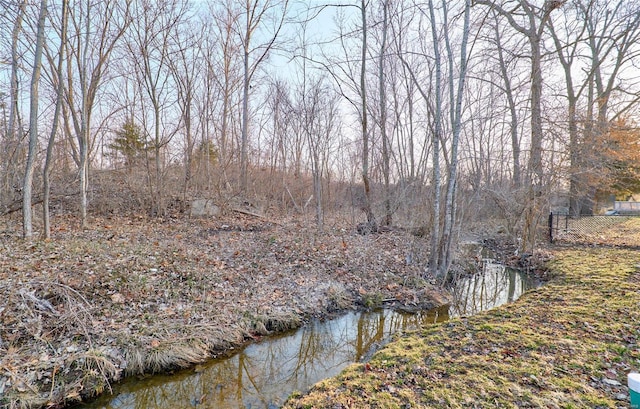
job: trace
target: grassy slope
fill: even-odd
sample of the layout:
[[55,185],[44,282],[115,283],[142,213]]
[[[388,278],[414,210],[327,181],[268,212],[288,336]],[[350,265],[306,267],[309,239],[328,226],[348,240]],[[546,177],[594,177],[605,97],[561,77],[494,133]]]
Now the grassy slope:
[[352,365],[338,377],[319,383],[308,395],[291,397],[286,408],[357,407],[513,408],[526,407],[562,408],[629,407],[626,398],[626,373],[640,369],[640,273],[637,266],[640,261],[640,252],[602,248],[587,250],[565,250],[558,252],[550,266],[555,277],[544,287],[528,293],[517,302],[474,317],[456,320],[402,336],[375,355],[370,363]]

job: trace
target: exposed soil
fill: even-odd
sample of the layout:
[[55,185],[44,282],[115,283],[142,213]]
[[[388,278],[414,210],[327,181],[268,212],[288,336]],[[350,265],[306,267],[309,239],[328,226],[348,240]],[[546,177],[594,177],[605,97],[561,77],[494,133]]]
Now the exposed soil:
[[585,248],[559,248],[554,251],[554,260],[549,263],[551,279],[547,284],[522,296],[518,301],[472,317],[457,319],[398,337],[375,355],[369,362],[352,365],[336,378],[320,382],[306,395],[297,394],[288,401],[285,408],[497,408],[629,408],[629,393],[626,383],[627,373],[640,371],[640,252],[628,249],[631,243],[640,244],[640,218],[624,222],[613,229],[598,231],[600,241]]
[[192,365],[223,353],[231,347],[273,332],[300,326],[310,317],[325,317],[345,309],[375,307],[383,304],[410,309],[435,307],[446,302],[446,295],[423,278],[423,249],[425,240],[398,229],[376,234],[358,235],[353,227],[336,225],[319,232],[314,226],[295,220],[273,222],[262,218],[237,214],[214,220],[203,219],[159,221],[140,218],[92,219],[93,227],[82,232],[74,219],[57,218],[53,240],[26,242],[6,233],[0,241],[0,407],[57,407],[92,396],[109,388],[110,383],[127,375],[164,371]]

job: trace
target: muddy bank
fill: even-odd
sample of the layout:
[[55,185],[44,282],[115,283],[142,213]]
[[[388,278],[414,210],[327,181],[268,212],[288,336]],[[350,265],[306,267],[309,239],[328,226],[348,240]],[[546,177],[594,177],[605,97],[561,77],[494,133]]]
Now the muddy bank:
[[336,378],[320,382],[306,395],[297,394],[288,401],[284,408],[411,407],[467,408],[471,407],[502,408],[540,407],[553,408],[629,408],[626,378],[628,372],[640,370],[640,268],[638,252],[609,248],[582,250],[565,250],[555,254],[555,260],[549,264],[553,277],[546,285],[527,293],[517,302],[468,318],[459,319],[401,336],[377,353],[368,363],[352,365]]
[[13,237],[3,237],[0,255],[0,372],[0,407],[55,407],[77,401],[108,389],[109,383],[128,375],[164,371],[194,365],[265,334],[297,327],[312,317],[324,317],[348,309],[377,307],[383,305],[409,309],[434,307],[447,302],[446,296],[422,278],[424,241],[400,230],[362,236],[346,228],[329,228],[323,233],[295,220],[277,223],[249,217],[236,217],[223,220],[174,220],[163,223],[140,219],[96,219],[94,229],[78,233],[78,227],[61,221],[52,241],[24,242]]

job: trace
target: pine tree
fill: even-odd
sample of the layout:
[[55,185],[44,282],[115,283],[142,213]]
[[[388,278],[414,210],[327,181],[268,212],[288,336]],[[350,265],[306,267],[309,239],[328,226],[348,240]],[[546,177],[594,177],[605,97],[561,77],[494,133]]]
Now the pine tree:
[[131,118],[128,118],[117,133],[113,143],[109,147],[114,151],[114,155],[116,158],[120,155],[123,157],[125,166],[129,169],[132,169],[138,157],[145,149],[146,144],[140,128]]

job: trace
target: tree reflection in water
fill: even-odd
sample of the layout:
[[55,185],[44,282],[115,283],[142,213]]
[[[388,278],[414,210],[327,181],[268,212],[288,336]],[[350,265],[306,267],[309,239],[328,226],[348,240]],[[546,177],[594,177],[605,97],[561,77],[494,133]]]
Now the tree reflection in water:
[[488,260],[483,263],[482,271],[459,281],[453,291],[454,303],[450,306],[449,313],[452,317],[473,315],[478,313],[515,300],[521,296],[525,291],[536,286],[531,278],[516,270],[508,268],[501,264]]
[[323,322],[315,321],[296,331],[283,335],[267,338],[263,342],[252,344],[235,355],[228,358],[212,361],[196,372],[191,370],[168,376],[156,376],[142,380],[130,380],[114,387],[114,395],[102,397],[86,407],[96,409],[191,408],[274,408],[279,406],[289,394],[296,390],[305,390],[318,381],[336,375],[350,363],[362,360],[393,334],[397,332],[419,328],[425,325],[447,320],[450,314],[455,316],[472,314],[517,298],[530,284],[517,272],[492,263],[486,263],[482,273],[464,280],[454,293],[457,300],[453,305],[415,314],[405,314],[388,310],[359,313],[352,312],[333,320]]

